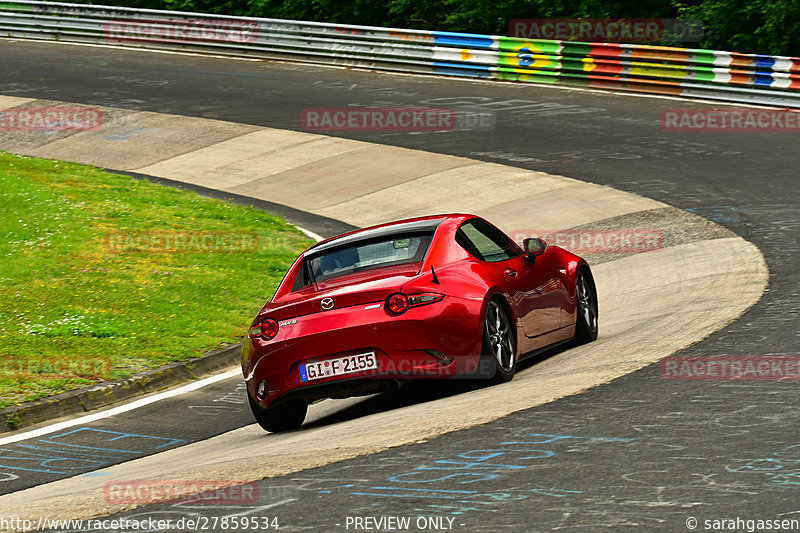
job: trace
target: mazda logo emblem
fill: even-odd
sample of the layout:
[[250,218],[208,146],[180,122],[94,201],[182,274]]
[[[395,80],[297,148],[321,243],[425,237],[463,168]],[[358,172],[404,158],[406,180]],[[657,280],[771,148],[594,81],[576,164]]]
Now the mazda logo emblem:
[[330,309],[334,307],[334,303],[333,298],[325,298],[321,300],[321,307],[326,310]]

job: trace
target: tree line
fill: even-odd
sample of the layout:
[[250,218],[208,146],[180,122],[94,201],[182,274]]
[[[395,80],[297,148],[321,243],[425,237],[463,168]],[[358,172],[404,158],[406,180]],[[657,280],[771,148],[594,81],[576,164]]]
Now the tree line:
[[377,26],[507,35],[509,22],[514,19],[568,18],[695,19],[702,23],[703,37],[700,42],[684,43],[679,46],[762,54],[800,56],[800,0],[76,0],[81,3],[106,4],[144,8],[178,10],[231,15],[289,19]]

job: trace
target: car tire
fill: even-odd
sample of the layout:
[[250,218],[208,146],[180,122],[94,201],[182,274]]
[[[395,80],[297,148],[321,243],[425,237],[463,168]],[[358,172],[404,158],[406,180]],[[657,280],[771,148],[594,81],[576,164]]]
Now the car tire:
[[596,289],[593,278],[588,268],[582,268],[576,277],[576,310],[575,341],[579,344],[584,344],[596,340],[598,333],[598,305]]
[[299,400],[284,402],[276,406],[265,409],[261,408],[248,394],[248,398],[252,412],[257,422],[261,428],[269,432],[279,432],[299,428],[302,424],[306,416],[308,405],[305,401]]
[[496,297],[487,303],[483,324],[483,335],[481,365],[481,376],[495,383],[507,382],[514,378],[516,367],[516,347],[515,328],[509,313]]

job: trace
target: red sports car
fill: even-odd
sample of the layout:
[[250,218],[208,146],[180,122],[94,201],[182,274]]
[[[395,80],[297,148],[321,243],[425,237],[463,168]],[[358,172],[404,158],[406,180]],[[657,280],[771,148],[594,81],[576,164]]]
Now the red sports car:
[[502,382],[512,379],[519,359],[566,341],[590,342],[597,337],[598,311],[596,292],[591,270],[584,259],[536,238],[525,239],[521,247],[486,220],[473,215],[453,214],[405,220],[359,230],[319,242],[297,257],[272,298],[257,315],[242,346],[242,366],[251,407],[257,422],[267,431],[281,431],[301,426],[309,402],[323,398],[340,398],[377,392],[411,379],[468,376]]

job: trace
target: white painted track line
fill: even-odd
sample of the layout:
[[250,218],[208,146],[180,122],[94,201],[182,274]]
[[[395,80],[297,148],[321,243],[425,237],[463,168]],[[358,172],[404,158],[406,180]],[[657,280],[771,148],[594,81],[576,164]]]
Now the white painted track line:
[[178,388],[160,393],[134,401],[130,403],[113,408],[74,419],[57,423],[22,433],[0,438],[0,446],[48,434],[78,425],[85,424],[133,410],[162,400],[175,397],[186,393],[194,391],[206,386],[241,374],[241,370],[238,367],[229,371],[196,381]]
[[324,240],[324,237],[321,236],[311,231],[298,226],[294,226],[307,236],[317,242]]

